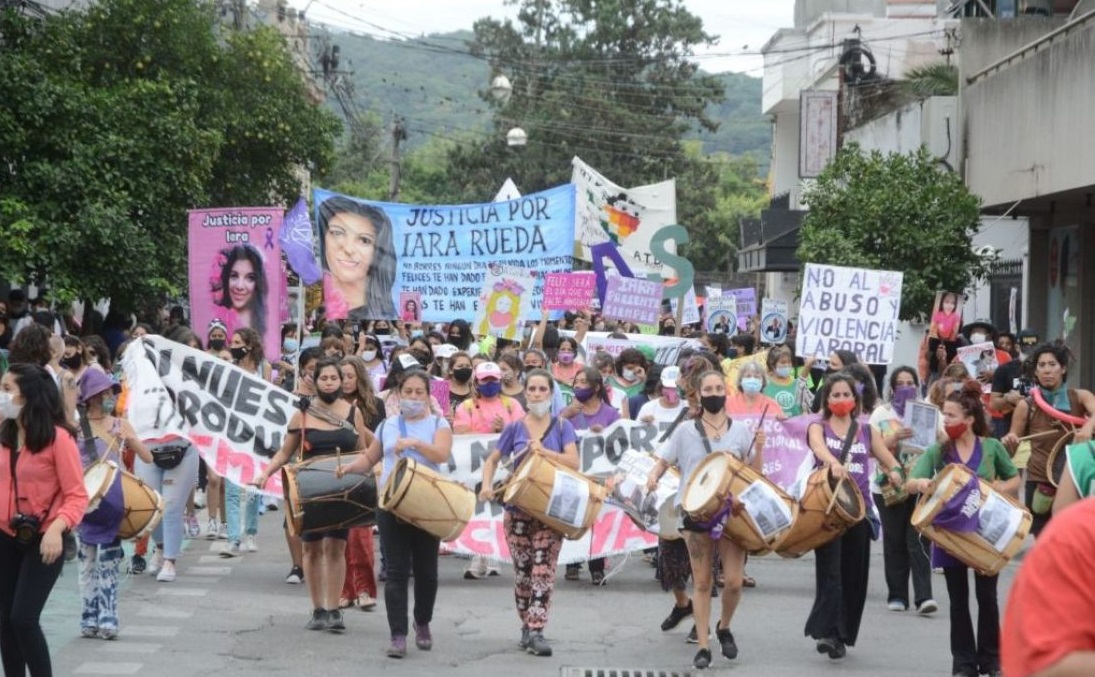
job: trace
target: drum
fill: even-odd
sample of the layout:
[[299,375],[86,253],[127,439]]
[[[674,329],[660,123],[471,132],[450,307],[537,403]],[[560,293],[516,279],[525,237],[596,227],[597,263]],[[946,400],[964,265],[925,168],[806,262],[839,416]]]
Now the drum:
[[564,466],[551,457],[551,452],[528,452],[507,484],[503,496],[503,502],[520,509],[570,540],[578,540],[590,529],[600,512],[608,492],[606,488],[578,472]]
[[401,458],[396,464],[382,490],[379,500],[379,507],[390,512],[400,519],[447,542],[457,539],[475,512],[476,498],[472,490],[409,458]]
[[734,507],[726,518],[723,536],[752,554],[761,555],[771,553],[793,526],[798,510],[797,503],[779,487],[733,455],[726,453],[712,453],[695,468],[683,495],[680,508],[695,522],[709,523],[717,518],[719,512],[723,510],[727,496],[732,495]]
[[288,516],[287,525],[291,535],[297,536],[307,533],[375,524],[377,503],[377,480],[375,475],[348,474],[339,479],[335,472],[340,463],[349,464],[357,458],[359,454],[346,454],[339,458],[335,456],[322,456],[282,467],[282,481]]
[[1048,479],[1053,486],[1057,487],[1067,464],[1067,459],[1066,448],[1073,443],[1075,435],[1075,430],[1071,430],[1062,434],[1053,447],[1047,458],[1047,463],[1046,467]]
[[[951,463],[940,471],[934,480],[934,491],[921,497],[913,513],[911,524],[923,535],[952,556],[985,575],[996,575],[1021,548],[1032,524],[1032,515],[1015,500],[994,490],[964,465]],[[933,522],[945,511],[953,510],[946,504],[976,478],[979,497],[976,529],[968,532],[954,531],[934,526]]]
[[777,551],[783,557],[798,557],[828,543],[841,535],[850,527],[864,519],[866,515],[866,504],[855,482],[849,477],[840,482],[833,478],[828,467],[816,469],[808,478],[806,487],[800,500],[797,518],[789,534],[785,536]]
[[118,466],[112,461],[98,461],[88,466],[84,473],[84,482],[89,501],[85,514],[91,514],[99,507],[101,502],[117,478],[119,470]]
[[672,496],[665,500],[659,510],[659,514],[658,527],[659,531],[658,535],[660,539],[669,541],[681,539],[683,536],[679,528],[681,514],[679,508],[674,505],[674,498]]
[[[879,479],[880,493],[886,506],[892,506],[900,504],[907,500],[911,496],[905,490],[903,485],[899,487],[895,487],[890,481],[888,475],[883,474]],[[908,460],[903,464],[902,471],[903,478],[907,478],[911,476],[911,472],[920,455],[918,455]]]
[[124,498],[124,513],[117,537],[124,540],[142,537],[152,532],[162,519],[164,508],[164,500],[162,496],[136,476],[124,470],[120,470],[122,487]]

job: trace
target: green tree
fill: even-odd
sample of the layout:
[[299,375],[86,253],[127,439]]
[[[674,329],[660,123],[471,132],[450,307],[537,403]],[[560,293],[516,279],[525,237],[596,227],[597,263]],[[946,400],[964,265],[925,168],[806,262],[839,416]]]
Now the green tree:
[[926,146],[911,154],[865,152],[856,144],[847,144],[803,195],[809,209],[803,223],[798,258],[804,263],[818,263],[904,272],[900,319],[918,321],[929,313],[937,290],[966,290],[989,273],[984,260],[973,251],[972,240],[979,228],[980,199],[969,192],[957,174],[941,171]]

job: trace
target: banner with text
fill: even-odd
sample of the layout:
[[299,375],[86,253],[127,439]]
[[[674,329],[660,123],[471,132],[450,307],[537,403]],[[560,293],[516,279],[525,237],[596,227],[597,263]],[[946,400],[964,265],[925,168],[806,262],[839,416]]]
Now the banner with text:
[[900,308],[903,274],[899,272],[851,268],[807,263],[804,273],[796,340],[796,354],[802,357],[828,357],[835,349],[851,350],[866,364],[888,364],[892,363]]
[[536,285],[532,292],[532,308],[539,311],[544,273],[571,271],[574,242],[574,186],[567,185],[504,202],[447,206],[427,206],[365,201],[318,188],[313,192],[319,233],[320,263],[324,270],[324,295],[329,317],[339,317],[342,312],[351,319],[397,319],[395,303],[401,291],[419,292],[422,300],[421,319],[428,322],[445,322],[461,316],[474,316],[480,309],[479,295],[490,267],[501,266],[537,272]]
[[705,312],[706,316],[705,327],[706,331],[712,333],[723,333],[731,335],[737,333],[737,304],[736,299],[730,296],[720,296],[708,296],[705,301]]
[[788,302],[781,300],[765,298],[762,302],[761,319],[760,329],[762,342],[777,345],[784,343],[787,337],[788,329]]
[[608,277],[607,286],[602,312],[603,318],[641,324],[656,324],[658,319],[663,289],[662,283],[640,278],[631,278],[614,275]]
[[593,272],[587,271],[568,273],[548,273],[545,277],[544,286],[543,307],[549,310],[561,310],[578,311],[590,307],[593,302],[596,290],[596,278]]
[[746,331],[748,322],[757,314],[756,299],[756,292],[754,288],[739,288],[741,289],[722,290],[722,296],[735,298],[736,304],[736,314],[739,330]]

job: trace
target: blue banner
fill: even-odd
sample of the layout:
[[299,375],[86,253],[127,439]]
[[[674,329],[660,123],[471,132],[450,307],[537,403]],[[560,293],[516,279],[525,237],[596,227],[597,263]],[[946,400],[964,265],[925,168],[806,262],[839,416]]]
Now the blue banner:
[[569,184],[506,202],[447,206],[413,205],[367,201],[320,189],[314,189],[315,218],[319,237],[318,259],[323,270],[325,312],[330,319],[397,319],[400,314],[397,306],[400,292],[418,292],[422,298],[421,320],[441,323],[458,318],[471,319],[479,308],[479,297],[486,274],[492,266],[505,266],[532,271],[537,275],[532,305],[537,320],[542,297],[544,274],[571,271],[574,246],[575,210],[575,188]]

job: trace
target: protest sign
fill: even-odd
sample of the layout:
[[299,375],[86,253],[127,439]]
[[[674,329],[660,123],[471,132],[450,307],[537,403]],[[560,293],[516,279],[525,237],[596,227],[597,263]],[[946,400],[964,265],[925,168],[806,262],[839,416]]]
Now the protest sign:
[[320,263],[324,270],[324,294],[328,313],[344,311],[351,320],[399,317],[395,306],[400,291],[415,291],[422,295],[421,320],[428,322],[445,322],[459,316],[471,316],[480,310],[479,294],[492,265],[537,272],[531,300],[533,310],[540,310],[543,273],[571,271],[574,242],[574,186],[566,185],[506,202],[445,206],[432,206],[371,202],[316,188],[314,198],[320,245]]
[[399,295],[399,304],[400,318],[403,322],[412,323],[421,321],[421,313],[422,301],[420,292],[408,291],[402,291]]
[[760,325],[762,342],[777,345],[784,343],[788,332],[788,305],[786,301],[765,298],[762,302],[761,321]]
[[709,296],[705,302],[706,319],[705,326],[707,332],[733,334],[737,332],[737,302],[732,296]]
[[536,281],[531,271],[499,266],[491,266],[484,278],[479,297],[479,308],[475,323],[475,333],[484,336],[488,335],[511,340],[522,337],[522,321],[530,318],[532,314],[532,296]]
[[226,326],[228,342],[236,329],[250,327],[260,335],[266,355],[281,355],[280,315],[283,284],[280,236],[283,212],[276,208],[226,208],[188,211],[188,268],[191,323],[200,338],[205,339],[210,322],[217,318]]
[[[998,367],[995,345],[990,341],[957,347],[957,359],[965,366],[971,378],[976,379],[983,374],[992,374]],[[991,382],[982,384],[983,392],[991,392]]]
[[[695,324],[700,322],[701,318],[698,303],[694,289],[689,288],[683,298],[684,308],[682,319],[682,324]],[[678,310],[678,305],[682,300],[675,297],[670,300],[672,314],[676,318]]]
[[589,307],[593,300],[596,289],[596,278],[594,273],[587,271],[570,273],[549,273],[545,276],[543,302],[543,307],[550,310],[568,310],[575,311]]
[[607,319],[621,320],[638,324],[657,324],[663,290],[662,283],[645,279],[610,276],[607,281],[606,293],[602,307],[602,316]]
[[[686,347],[699,348],[700,344],[697,340],[679,337],[641,334],[629,334],[627,339],[608,339],[609,334],[605,332],[587,332],[583,344],[587,355],[598,350],[604,350],[617,357],[622,350],[629,347],[637,347],[641,345],[649,345],[655,352],[654,363],[665,365],[676,365],[681,350]],[[573,331],[562,331],[559,336],[575,336]]]
[[606,500],[610,504],[619,507],[639,526],[645,531],[660,535],[659,528],[660,511],[667,500],[671,502],[679,489],[679,474],[674,471],[663,474],[655,490],[651,492],[646,489],[646,481],[655,464],[654,455],[628,448],[621,456],[616,468],[612,489]]
[[754,288],[741,288],[730,290],[722,290],[722,296],[735,298],[736,305],[736,314],[738,322],[737,328],[742,331],[746,330],[748,322],[757,314],[756,299],[756,292]]
[[827,357],[834,351],[840,349],[852,351],[866,364],[888,364],[892,363],[901,301],[903,273],[813,264],[806,264],[796,338],[796,354],[802,357]]

